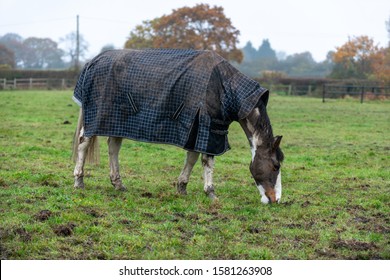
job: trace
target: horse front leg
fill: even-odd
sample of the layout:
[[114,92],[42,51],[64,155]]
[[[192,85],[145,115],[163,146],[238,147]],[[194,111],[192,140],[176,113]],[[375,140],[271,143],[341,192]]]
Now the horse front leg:
[[193,169],[193,168],[197,161],[199,157],[199,153],[198,152],[194,152],[188,151],[186,157],[185,164],[180,175],[178,179],[177,188],[178,193],[183,195],[187,195],[186,187],[189,181],[190,175]]
[[85,160],[87,155],[88,149],[91,143],[91,138],[87,137],[84,137],[84,130],[82,129],[81,128],[80,135],[77,140],[78,141],[77,150],[77,156],[76,163],[74,171],[74,175],[75,179],[74,186],[76,188],[84,188],[84,180],[83,182],[84,174],[84,170]]
[[121,146],[122,142],[122,138],[113,137],[109,137],[108,140],[108,150],[109,154],[110,170],[110,179],[112,184],[115,188],[116,190],[125,191],[126,189],[122,182],[119,169],[119,153]]
[[202,165],[204,169],[204,191],[207,196],[213,200],[218,200],[217,196],[215,194],[215,189],[213,183],[213,173],[215,161],[214,156],[205,154],[202,154]]

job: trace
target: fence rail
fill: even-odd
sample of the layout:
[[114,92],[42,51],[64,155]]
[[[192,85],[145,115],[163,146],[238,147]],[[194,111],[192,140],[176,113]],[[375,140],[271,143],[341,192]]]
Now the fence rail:
[[324,84],[323,86],[322,99],[324,103],[326,98],[338,98],[342,97],[343,98],[347,96],[351,96],[360,97],[360,102],[363,103],[365,99],[369,99],[388,98],[390,97],[390,87],[373,86],[365,85],[344,85]]
[[45,78],[36,78],[10,79],[0,78],[0,89],[67,89],[75,87],[76,79],[67,79]]
[[[361,85],[331,84],[261,84],[265,87],[276,93],[287,95],[305,95],[321,97],[321,94],[323,103],[326,99],[333,98],[345,98],[346,96],[350,96],[360,98],[360,102],[362,103],[366,100],[386,98],[390,98],[390,87],[386,87],[366,84]],[[73,89],[78,79],[60,78],[32,78],[10,79],[0,78],[0,89],[69,89]]]

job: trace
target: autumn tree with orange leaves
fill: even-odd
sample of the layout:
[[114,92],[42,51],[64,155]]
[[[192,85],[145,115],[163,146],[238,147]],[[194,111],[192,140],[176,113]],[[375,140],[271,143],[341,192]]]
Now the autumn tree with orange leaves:
[[373,71],[373,65],[374,59],[377,54],[379,50],[379,47],[375,45],[373,40],[367,36],[361,36],[359,37],[350,38],[345,44],[340,47],[337,47],[333,57],[333,60],[336,65],[333,71],[332,76],[340,78],[367,78]]
[[242,52],[237,48],[239,32],[232,24],[229,18],[224,15],[223,8],[215,6],[211,8],[208,4],[199,4],[193,7],[185,7],[175,10],[170,14],[148,21],[144,21],[142,25],[138,25],[132,30],[128,39],[125,44],[125,48],[176,48],[183,49],[214,50],[225,58],[232,61],[241,62],[243,58]]
[[337,47],[333,57],[333,61],[335,65],[330,76],[333,78],[342,78],[375,79],[386,83],[390,82],[390,48],[381,48],[374,44],[373,39],[366,36],[360,36],[358,37],[350,38],[345,44],[340,47]]

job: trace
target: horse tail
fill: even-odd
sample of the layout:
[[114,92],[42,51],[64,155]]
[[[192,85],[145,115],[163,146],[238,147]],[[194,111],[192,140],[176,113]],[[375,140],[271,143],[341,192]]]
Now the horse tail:
[[[83,129],[83,118],[84,120],[83,111],[81,107],[80,109],[79,116],[77,125],[76,130],[74,135],[73,144],[72,160],[76,163],[78,156],[78,150],[79,144],[80,144],[83,137],[82,133]],[[87,163],[95,164],[99,164],[100,160],[99,145],[98,137],[96,136],[92,136],[89,141],[89,148],[88,146],[86,158]]]

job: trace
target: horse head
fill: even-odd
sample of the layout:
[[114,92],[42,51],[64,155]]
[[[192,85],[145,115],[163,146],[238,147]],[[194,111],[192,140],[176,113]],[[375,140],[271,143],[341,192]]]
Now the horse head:
[[282,191],[281,178],[281,163],[283,160],[283,154],[279,146],[282,138],[282,136],[276,136],[273,140],[272,146],[265,145],[261,145],[257,147],[254,153],[253,158],[250,165],[250,171],[255,181],[257,187],[261,195],[261,202],[265,204],[278,202],[281,198]]

